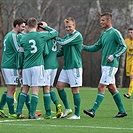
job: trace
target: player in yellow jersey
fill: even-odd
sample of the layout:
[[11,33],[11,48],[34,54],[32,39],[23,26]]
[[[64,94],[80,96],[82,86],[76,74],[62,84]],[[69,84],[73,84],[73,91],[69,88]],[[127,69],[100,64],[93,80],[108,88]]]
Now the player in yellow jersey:
[[126,76],[130,76],[130,83],[129,88],[127,94],[124,94],[124,98],[125,97],[129,99],[131,97],[133,90],[133,28],[129,28],[128,31],[128,35],[129,37],[125,39],[126,45],[127,45],[126,58]]

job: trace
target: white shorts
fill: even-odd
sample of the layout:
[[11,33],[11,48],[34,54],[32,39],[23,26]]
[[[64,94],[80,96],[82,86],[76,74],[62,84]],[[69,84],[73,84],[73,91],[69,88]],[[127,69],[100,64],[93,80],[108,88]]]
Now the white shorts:
[[44,70],[45,81],[45,85],[48,86],[53,86],[53,85],[57,71],[57,69],[46,69],[48,70]]
[[58,81],[70,84],[70,87],[77,87],[82,86],[82,68],[72,68],[74,69],[64,70],[63,68],[59,76]]
[[14,69],[8,69],[2,68],[1,71],[2,69],[2,73],[5,83],[5,84],[10,85],[18,85],[19,74],[18,70]]
[[44,67],[42,64],[41,66],[37,66],[29,68],[23,69],[22,73],[23,85],[27,85],[32,87],[33,86],[44,86],[45,82],[44,73]]
[[110,84],[115,84],[115,75],[118,69],[118,68],[107,66],[102,66],[102,75],[100,81],[101,84],[109,85]]

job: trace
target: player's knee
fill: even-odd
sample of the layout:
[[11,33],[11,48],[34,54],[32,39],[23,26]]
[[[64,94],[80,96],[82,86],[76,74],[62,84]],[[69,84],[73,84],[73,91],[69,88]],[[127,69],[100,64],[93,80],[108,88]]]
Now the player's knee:
[[62,90],[64,88],[64,84],[61,82],[57,82],[56,88],[58,89],[56,90]]

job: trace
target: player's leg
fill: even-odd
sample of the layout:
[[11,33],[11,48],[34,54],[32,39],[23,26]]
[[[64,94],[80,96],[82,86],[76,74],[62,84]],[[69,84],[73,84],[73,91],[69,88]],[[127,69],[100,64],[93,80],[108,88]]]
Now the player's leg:
[[[72,91],[74,103],[75,111],[73,115],[67,118],[68,119],[80,119],[80,107],[81,99],[79,91],[79,87],[72,87]],[[71,113],[72,113],[72,112],[71,111]]]
[[55,92],[51,87],[50,92],[51,99],[55,105],[56,109],[56,117],[59,118],[60,118],[60,117],[62,114],[62,108],[61,104],[60,104]]
[[46,70],[47,72],[45,74],[50,76],[47,76],[46,83],[47,81],[46,85],[49,86],[50,86],[50,91],[51,99],[55,105],[57,108],[57,106],[59,103],[58,99],[54,90],[52,89],[55,78],[57,71],[57,69],[50,69]]
[[30,103],[31,99],[30,101],[30,95],[28,91],[26,98],[25,103],[28,110],[28,114],[30,111]]
[[23,88],[20,89],[22,89],[19,95],[19,97],[17,107],[16,114],[17,112],[17,118],[23,118],[22,114],[22,110],[25,102],[26,100],[27,94],[29,90],[29,86],[27,85],[23,85]]
[[37,119],[36,114],[35,116],[35,112],[37,107],[38,102],[38,98],[39,88],[41,87],[36,86],[32,86],[32,90],[31,101],[30,110],[29,119]]
[[7,85],[7,95],[6,99],[9,110],[9,114],[8,118],[12,118],[16,117],[16,114],[14,110],[14,93],[16,89],[16,85]]
[[4,107],[6,103],[6,99],[7,91],[4,91],[4,93],[2,95],[0,103],[0,110],[4,110]]
[[67,71],[62,69],[61,73],[60,73],[56,87],[58,91],[59,97],[60,95],[60,98],[62,101],[65,107],[65,112],[64,110],[62,117],[61,115],[62,118],[68,116],[71,112],[72,114],[72,110],[71,110],[68,102],[67,95],[64,89],[66,85],[66,83],[69,83],[68,78],[68,77],[66,72]]
[[22,112],[23,107],[26,100],[27,95],[29,91],[31,82],[31,73],[29,68],[27,69],[23,69],[22,74],[23,83],[22,84],[22,79],[20,83],[21,83],[21,87],[20,92],[18,96],[18,101],[17,108],[16,112],[18,116],[18,118],[21,118]]
[[133,90],[133,65],[131,65],[130,70],[129,77],[130,75],[130,82],[128,92],[127,94],[124,94],[124,98],[125,97],[129,99],[131,97]]
[[74,69],[67,70],[67,74],[69,77],[69,82],[70,86],[72,89],[72,91],[74,103],[75,110],[74,115],[71,116],[67,119],[80,119],[80,107],[81,99],[79,91],[80,87],[78,86],[82,86],[82,68],[72,68]]
[[108,89],[112,95],[115,102],[118,108],[119,112],[115,117],[116,118],[127,116],[126,111],[122,102],[122,99],[120,94],[116,87],[115,82],[115,75],[118,69],[113,67],[110,72],[111,77],[110,80],[110,84],[108,85]]
[[99,85],[98,86],[98,93],[96,99],[92,108],[88,110],[84,110],[83,112],[93,118],[95,115],[96,111],[99,107],[104,98],[104,95],[106,87],[109,83],[110,81],[110,77],[108,76],[110,71],[109,72],[109,68],[104,66],[104,68],[102,65],[102,74]]
[[121,96],[118,90],[117,89],[115,84],[110,84],[108,87],[109,90],[112,95],[115,102],[118,108],[119,112],[118,113],[115,117],[116,118],[127,116],[126,111],[123,104]]
[[7,86],[7,91],[6,100],[9,110],[9,118],[12,117],[10,118],[15,117],[16,117],[16,115],[14,109],[14,93],[16,89],[16,87],[18,84],[18,76],[19,78],[18,70],[12,69],[2,69],[2,73],[5,81],[5,83]]
[[52,118],[51,115],[51,103],[50,88],[50,71],[52,70],[48,69],[46,70],[44,70],[45,84],[43,87],[43,93],[44,107],[46,112],[45,113],[44,118],[48,119]]
[[58,91],[58,93],[65,107],[65,109],[70,109],[70,107],[68,103],[67,96],[67,95],[64,89],[66,85],[66,83],[70,82],[68,80],[68,78],[66,72],[66,70],[62,70],[59,76],[58,81],[56,87]]
[[44,117],[47,119],[53,118],[51,116],[51,101],[50,90],[50,86],[44,86],[43,89],[43,93],[44,105],[46,113]]
[[51,99],[55,105],[56,109],[56,117],[59,118],[60,118],[60,117],[62,114],[62,109],[61,104],[60,104],[58,99],[54,90],[52,89],[55,78],[57,71],[57,69],[49,69],[49,75],[50,79],[49,77],[50,81],[48,79],[46,80],[49,81],[49,84],[46,84],[50,86],[50,93]]
[[96,111],[99,107],[104,98],[105,88],[106,90],[106,85],[99,83],[98,89],[98,93],[96,99],[92,108],[88,110],[84,110],[84,113],[88,115],[93,118],[95,115]]
[[4,93],[2,95],[0,103],[0,117],[2,118],[6,118],[9,117],[5,114],[4,110],[4,107],[6,103],[6,99],[7,91],[4,91]]
[[128,93],[130,99],[131,96],[133,91],[133,75],[131,75],[130,78],[130,83],[128,91],[127,95]]
[[38,119],[38,118],[35,114],[38,102],[38,95],[40,87],[40,86],[44,86],[44,67],[43,65],[41,66],[36,66],[28,69],[30,69],[31,76],[30,78],[31,82],[30,84],[32,85],[30,85],[32,88],[31,102],[30,106],[30,110],[29,119]]

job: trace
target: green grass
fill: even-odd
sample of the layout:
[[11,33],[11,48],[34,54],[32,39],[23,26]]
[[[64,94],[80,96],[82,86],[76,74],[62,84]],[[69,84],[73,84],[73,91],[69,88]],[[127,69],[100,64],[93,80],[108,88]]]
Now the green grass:
[[[123,97],[123,93],[127,93],[127,89],[119,89],[120,92],[122,96],[123,102],[128,114],[128,116],[124,118],[111,118],[114,116],[118,113],[118,111],[112,97],[108,91],[106,91],[104,100],[99,108],[96,113],[95,118],[91,118],[83,113],[83,110],[91,108],[93,104],[97,94],[97,89],[91,88],[81,88],[80,91],[82,101],[81,102],[81,119],[79,120],[68,120],[64,118],[60,119],[48,119],[34,120],[22,119],[24,120],[10,119],[0,118],[0,133],[25,133],[29,132],[36,133],[84,133],[112,133],[132,133],[133,131],[133,96],[131,99],[127,99]],[[38,105],[37,110],[41,111],[43,114],[45,113],[43,105],[43,101],[42,90],[40,90],[39,97],[39,101]],[[71,89],[67,88],[68,89],[65,89],[68,95],[69,102],[72,109],[74,110],[73,102],[73,98],[71,93]],[[3,95],[2,94],[5,89],[6,88],[0,88],[0,95]],[[54,111],[55,113],[55,107],[53,103],[51,103],[53,113]],[[23,113],[27,115],[27,110],[25,105],[24,108]],[[8,113],[7,104],[5,107],[5,112]],[[62,105],[62,106],[64,110],[64,107],[61,101],[60,101]],[[17,94],[19,91],[19,89],[17,89]],[[51,114],[54,116],[55,114],[56,113]],[[57,92],[55,88],[54,90]]]

